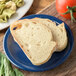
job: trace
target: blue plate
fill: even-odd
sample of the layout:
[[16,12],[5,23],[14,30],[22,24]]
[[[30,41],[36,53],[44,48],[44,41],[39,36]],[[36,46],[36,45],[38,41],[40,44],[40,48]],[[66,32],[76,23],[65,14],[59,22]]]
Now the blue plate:
[[[10,29],[8,29],[5,35],[3,44],[5,53],[8,59],[15,65],[20,68],[24,70],[31,71],[35,71],[33,72],[40,71],[44,71],[52,69],[58,66],[64,62],[70,54],[72,50],[73,46],[73,42],[74,42],[72,33],[70,29],[67,25],[68,24],[65,24],[66,32],[67,30],[68,40],[68,44],[66,48],[65,47],[64,51],[56,53],[58,52],[55,52],[52,56],[52,57],[49,61],[42,65],[38,66],[33,65],[30,61],[26,56],[19,46],[14,40],[10,32]],[[36,17],[42,18],[46,18],[51,20],[57,23],[57,25],[63,22],[63,21],[60,20],[52,16],[40,14],[36,14],[38,15],[33,15],[27,16],[21,19],[30,19]]]

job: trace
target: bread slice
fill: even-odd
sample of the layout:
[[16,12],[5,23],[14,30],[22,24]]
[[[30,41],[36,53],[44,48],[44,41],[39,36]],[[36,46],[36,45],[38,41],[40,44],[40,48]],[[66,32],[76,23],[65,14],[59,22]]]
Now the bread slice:
[[56,43],[57,42],[53,41],[53,37],[50,29],[48,28],[44,25],[37,22],[25,19],[26,20],[21,20],[17,21],[12,24],[11,25],[10,27],[11,33],[16,42],[17,42],[24,52],[29,59],[32,63],[32,64],[36,65],[40,65],[48,61],[51,57],[56,48]]
[[64,24],[64,23],[61,24],[57,26],[56,27],[56,23],[51,21],[52,20],[47,19],[37,18],[33,18],[32,21],[35,21],[45,25],[51,29],[54,39],[57,43],[57,47],[56,51],[59,52],[63,50],[67,45],[67,35],[66,30]]

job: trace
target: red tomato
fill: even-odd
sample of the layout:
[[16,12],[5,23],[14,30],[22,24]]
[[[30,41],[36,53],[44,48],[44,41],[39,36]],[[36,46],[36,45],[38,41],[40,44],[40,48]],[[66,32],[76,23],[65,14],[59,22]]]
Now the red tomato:
[[[56,0],[56,8],[59,14],[64,17],[68,19],[71,19],[70,13],[64,15],[62,14],[68,11],[67,6],[71,7],[76,6],[76,0]],[[76,17],[76,12],[73,12],[73,15],[75,19]],[[76,8],[75,9],[76,11]]]

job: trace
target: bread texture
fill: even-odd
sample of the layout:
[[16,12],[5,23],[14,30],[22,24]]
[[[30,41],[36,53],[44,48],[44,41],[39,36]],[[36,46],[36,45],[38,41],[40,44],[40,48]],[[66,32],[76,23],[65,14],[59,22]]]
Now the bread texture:
[[56,51],[59,52],[65,49],[67,45],[68,40],[67,37],[66,29],[65,28],[64,23],[60,24],[57,26],[56,27],[56,23],[48,19],[38,18],[34,18],[30,20],[38,22],[48,27],[48,29],[49,27],[53,35],[54,40],[57,42],[57,47]]
[[[32,64],[36,65],[40,65],[48,61],[51,57],[56,48],[57,44],[54,40],[53,42],[53,36],[51,30],[46,26],[41,23],[34,21],[26,19],[22,20],[19,20],[10,25],[10,30],[12,35],[14,39],[19,45],[21,47],[23,51],[32,63]],[[61,28],[60,26],[59,28]]]

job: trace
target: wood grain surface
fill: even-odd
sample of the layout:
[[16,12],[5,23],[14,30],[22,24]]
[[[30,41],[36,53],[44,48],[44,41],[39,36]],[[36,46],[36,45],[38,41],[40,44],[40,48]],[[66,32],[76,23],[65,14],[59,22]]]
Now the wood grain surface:
[[[76,39],[75,41],[76,37],[76,23],[73,23],[69,20],[62,18],[57,12],[55,6],[55,2],[52,3],[52,4],[45,8],[41,11],[36,14],[45,14],[54,16],[62,20],[67,24],[68,24],[68,25],[72,31],[73,32],[74,40],[74,46],[71,54],[65,62],[59,66],[51,70],[43,72],[30,72],[21,70],[24,74],[24,76],[76,76]],[[4,34],[6,30],[2,30],[4,31],[0,31],[0,51],[3,51],[3,45],[2,47],[3,43],[4,42],[2,42]],[[37,11],[34,11],[35,12],[30,14],[33,14]],[[47,0],[45,0],[47,1],[49,1]],[[30,7],[32,8],[34,7]],[[33,9],[29,9],[31,10]],[[31,12],[33,11],[31,11],[29,11]],[[49,0],[50,1],[52,0]]]
[[34,14],[35,14],[40,11],[44,8],[51,4],[53,1],[56,1],[54,0],[34,0],[34,1],[31,8],[30,9],[25,16],[27,15]]

